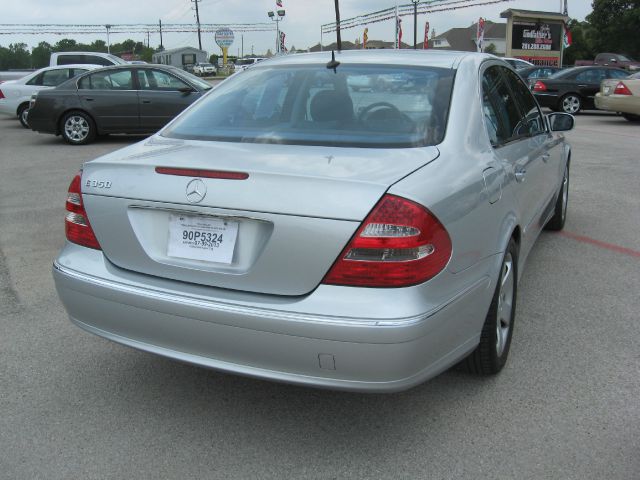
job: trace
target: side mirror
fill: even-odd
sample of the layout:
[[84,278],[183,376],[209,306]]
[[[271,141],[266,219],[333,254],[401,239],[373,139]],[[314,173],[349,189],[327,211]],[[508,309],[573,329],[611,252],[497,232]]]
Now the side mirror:
[[191,93],[194,91],[193,88],[184,86],[178,89],[178,91],[186,95],[187,94]]
[[617,63],[617,59],[616,58],[612,58],[609,60],[613,63]]
[[575,120],[573,115],[565,113],[551,113],[547,115],[547,117],[551,131],[569,131],[573,129],[575,124]]

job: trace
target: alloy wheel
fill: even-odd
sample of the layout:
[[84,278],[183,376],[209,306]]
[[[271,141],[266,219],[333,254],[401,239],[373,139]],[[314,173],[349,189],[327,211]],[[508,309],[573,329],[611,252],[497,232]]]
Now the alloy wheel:
[[64,125],[65,134],[71,141],[76,142],[81,142],[86,139],[89,134],[90,129],[90,125],[86,119],[79,115],[71,115],[66,121]]
[[499,358],[502,355],[506,347],[508,340],[511,327],[512,312],[514,303],[514,287],[515,281],[514,274],[513,255],[508,251],[504,259],[501,272],[500,283],[500,290],[498,296],[498,302],[496,324],[496,353]]
[[562,108],[565,113],[575,114],[580,110],[581,104],[580,100],[577,96],[573,95],[569,95],[562,99]]

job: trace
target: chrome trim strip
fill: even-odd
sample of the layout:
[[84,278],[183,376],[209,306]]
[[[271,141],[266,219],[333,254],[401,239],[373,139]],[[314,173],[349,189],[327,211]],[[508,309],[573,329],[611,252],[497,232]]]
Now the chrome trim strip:
[[490,284],[490,278],[486,276],[481,277],[475,282],[455,295],[447,302],[425,313],[411,317],[384,319],[369,319],[346,317],[312,315],[295,312],[286,312],[246,306],[242,306],[221,302],[209,301],[193,297],[175,294],[147,288],[136,287],[112,281],[106,280],[66,268],[54,260],[53,268],[61,274],[74,279],[109,289],[128,294],[181,304],[192,307],[216,310],[231,314],[257,317],[283,321],[298,322],[349,327],[376,327],[401,328],[414,326],[426,320],[478,287]]

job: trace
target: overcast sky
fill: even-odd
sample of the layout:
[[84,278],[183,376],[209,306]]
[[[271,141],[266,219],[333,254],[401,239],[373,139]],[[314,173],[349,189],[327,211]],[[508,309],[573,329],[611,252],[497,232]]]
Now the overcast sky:
[[[17,1],[3,1],[0,23],[50,23],[79,24],[155,23],[160,19],[165,23],[182,23],[195,22],[195,13],[191,8],[194,4],[189,0],[155,0],[146,2],[126,0],[21,0]],[[286,33],[286,47],[307,48],[320,42],[320,25],[335,21],[334,0],[283,0],[287,18],[279,24]],[[451,28],[468,26],[481,16],[489,20],[501,22],[500,13],[509,8],[559,12],[562,0],[510,0],[491,5],[472,7],[459,10],[418,16],[418,39],[423,37],[425,20],[439,34]],[[245,23],[269,21],[266,11],[275,9],[275,0],[201,0],[200,7],[200,23]],[[396,5],[394,0],[340,0],[341,19],[368,13]],[[0,45],[7,47],[9,43],[22,42],[34,47],[40,40],[52,43],[66,37],[89,43],[99,38],[106,40],[106,34],[101,36],[91,35],[66,36],[44,35],[0,35]],[[275,32],[244,32],[244,54],[251,53],[251,46],[257,55],[275,47]],[[162,35],[165,48],[198,45],[197,33],[175,33]],[[394,26],[392,20],[369,25],[369,39],[393,40]],[[581,20],[591,11],[591,0],[569,0],[569,16]],[[129,38],[146,42],[146,34],[118,34],[110,36],[112,44]],[[219,53],[212,34],[204,34],[202,47],[210,53]],[[413,41],[413,20],[406,16],[403,23],[404,33],[403,40]],[[351,41],[362,37],[362,27],[342,31],[342,39]],[[230,49],[230,54],[236,54],[240,46],[240,35],[236,35],[236,41]],[[151,47],[157,46],[160,42],[157,34],[151,34]],[[400,4],[407,4],[409,0],[400,0]],[[326,42],[334,40],[334,34]]]

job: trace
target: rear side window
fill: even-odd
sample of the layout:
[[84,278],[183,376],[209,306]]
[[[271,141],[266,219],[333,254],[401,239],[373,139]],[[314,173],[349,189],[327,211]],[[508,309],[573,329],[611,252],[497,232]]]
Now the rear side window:
[[131,70],[118,70],[116,71],[108,71],[98,72],[84,77],[79,81],[78,86],[79,89],[103,90],[133,90],[133,82]]
[[615,79],[625,78],[629,75],[627,74],[629,73],[621,71],[617,70],[607,70],[604,75],[604,79],[612,78]]
[[253,68],[240,73],[232,80],[217,87],[201,102],[162,134],[174,138],[246,142],[392,148],[431,145],[441,142],[444,136],[454,75],[453,70],[443,68],[377,65],[342,65],[334,72],[323,64],[315,65]]
[[530,91],[513,71],[506,69],[500,67],[508,85],[513,93],[515,101],[521,113],[519,122],[516,128],[516,136],[523,135],[534,136],[546,132],[545,123],[536,101]]
[[65,81],[69,78],[69,69],[57,69],[43,72],[42,77],[42,86],[56,86]]
[[45,86],[56,86],[70,78],[70,73],[69,69],[57,69],[53,70],[49,70],[41,73],[37,75],[25,83],[28,85]]
[[141,90],[172,91],[177,91],[183,88],[191,88],[186,83],[167,73],[159,70],[142,69],[137,72],[139,84]]
[[523,136],[523,133],[519,131],[521,116],[515,101],[503,75],[501,74],[501,70],[507,70],[497,66],[491,66],[484,72],[482,81],[483,111],[489,137],[492,145],[497,147]]
[[85,55],[66,54],[64,55],[59,55],[57,58],[57,65],[83,64],[88,62],[85,61]]

